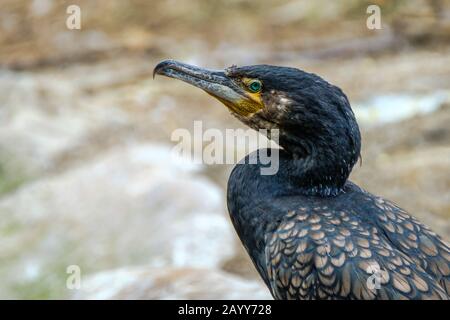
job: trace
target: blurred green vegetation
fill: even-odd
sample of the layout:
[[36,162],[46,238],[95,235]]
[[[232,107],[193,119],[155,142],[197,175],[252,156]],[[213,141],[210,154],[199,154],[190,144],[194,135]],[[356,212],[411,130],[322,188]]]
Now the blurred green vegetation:
[[16,168],[15,170],[8,167],[4,163],[0,162],[0,196],[7,193],[11,192],[15,190],[22,184],[27,180],[24,173],[20,170]]

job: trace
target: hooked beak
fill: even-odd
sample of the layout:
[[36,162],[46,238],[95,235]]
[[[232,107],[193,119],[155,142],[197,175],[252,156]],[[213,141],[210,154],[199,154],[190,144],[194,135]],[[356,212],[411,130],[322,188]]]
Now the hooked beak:
[[157,74],[180,80],[199,88],[218,99],[232,111],[242,116],[247,116],[261,109],[260,101],[255,101],[254,98],[232,79],[228,77],[225,71],[205,69],[172,60],[164,60],[155,67],[153,73],[153,77]]

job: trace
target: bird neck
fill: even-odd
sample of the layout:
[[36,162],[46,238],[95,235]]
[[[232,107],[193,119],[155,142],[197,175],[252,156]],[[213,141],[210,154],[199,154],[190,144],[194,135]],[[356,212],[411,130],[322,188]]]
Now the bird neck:
[[281,174],[286,176],[285,179],[291,183],[295,189],[306,195],[329,196],[333,196],[339,194],[342,190],[349,176],[354,165],[357,161],[360,153],[360,139],[359,130],[353,130],[353,132],[345,132],[332,136],[316,135],[318,136],[300,137],[289,134],[281,134],[279,142],[285,152],[284,158],[280,163],[280,168]]

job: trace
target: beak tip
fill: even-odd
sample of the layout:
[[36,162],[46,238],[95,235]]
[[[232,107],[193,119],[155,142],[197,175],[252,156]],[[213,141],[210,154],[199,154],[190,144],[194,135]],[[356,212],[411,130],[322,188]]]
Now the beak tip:
[[156,65],[153,71],[153,75],[152,73],[153,79],[154,79],[157,74],[160,75],[164,75],[164,71],[165,71],[172,66],[176,64],[176,61],[174,60],[168,59],[160,62]]

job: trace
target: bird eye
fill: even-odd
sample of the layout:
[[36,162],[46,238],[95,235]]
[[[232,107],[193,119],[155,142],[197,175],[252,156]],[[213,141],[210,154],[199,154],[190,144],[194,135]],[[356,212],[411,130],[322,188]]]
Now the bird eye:
[[250,91],[254,93],[256,93],[260,91],[262,87],[262,83],[258,80],[251,80],[247,85]]

